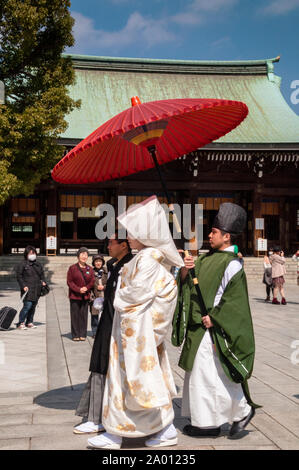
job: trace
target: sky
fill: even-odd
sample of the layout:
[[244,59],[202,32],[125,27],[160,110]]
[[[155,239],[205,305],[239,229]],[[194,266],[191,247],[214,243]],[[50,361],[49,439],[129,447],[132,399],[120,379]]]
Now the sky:
[[118,57],[189,60],[256,60],[281,57],[280,62],[274,64],[274,73],[282,78],[281,90],[286,100],[295,113],[299,115],[299,0],[117,0],[71,0],[71,14],[75,20],[73,32],[75,39],[75,45],[66,51],[75,54]]

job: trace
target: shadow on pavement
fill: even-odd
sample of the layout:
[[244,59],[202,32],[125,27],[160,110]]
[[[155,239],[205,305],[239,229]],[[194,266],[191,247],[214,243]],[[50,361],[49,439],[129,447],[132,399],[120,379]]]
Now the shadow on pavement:
[[46,408],[50,408],[64,410],[76,410],[77,406],[82,394],[82,392],[85,386],[85,382],[77,385],[73,387],[69,386],[57,389],[51,390],[39,395],[34,398],[33,403],[37,404]]
[[[252,300],[254,300],[260,303],[269,304],[267,305],[272,305],[272,301],[270,301],[266,302],[264,299],[258,298],[252,298]],[[299,302],[289,301],[287,300],[287,304],[294,305],[299,305]],[[286,297],[287,298],[287,294]]]
[[[72,336],[71,331],[70,333],[66,333],[61,335],[61,337],[67,338],[68,339],[72,341]],[[87,337],[85,338],[91,338],[92,340],[92,332],[90,331],[87,332]]]
[[63,334],[60,336],[71,340],[72,340],[72,336],[71,331],[70,333]]

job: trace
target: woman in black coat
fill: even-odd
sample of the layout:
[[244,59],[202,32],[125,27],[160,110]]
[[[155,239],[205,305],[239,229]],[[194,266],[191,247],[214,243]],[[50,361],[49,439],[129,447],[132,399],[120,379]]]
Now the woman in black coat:
[[33,319],[35,311],[41,292],[42,285],[46,285],[43,267],[37,260],[36,262],[37,253],[35,248],[31,246],[27,246],[24,252],[24,256],[25,260],[18,265],[16,269],[16,275],[21,291],[21,295],[22,297],[26,291],[27,293],[23,301],[24,305],[19,315],[19,321],[16,328],[24,330],[28,328],[37,328],[33,323]]

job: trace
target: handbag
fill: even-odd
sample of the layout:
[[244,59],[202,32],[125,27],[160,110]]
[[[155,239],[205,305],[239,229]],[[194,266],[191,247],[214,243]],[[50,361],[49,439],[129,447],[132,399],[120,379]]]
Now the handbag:
[[[49,288],[48,284],[44,284],[46,285],[42,285],[41,289],[40,296],[44,296],[46,295],[50,292],[50,288]],[[38,275],[39,275],[38,271],[35,269],[35,265],[32,265],[33,268]]]
[[92,303],[93,308],[99,311],[102,310],[104,301],[104,298],[102,297],[96,297],[98,298],[94,299],[93,304]]
[[44,285],[42,285],[41,290],[40,296],[44,296],[48,294],[50,291],[50,289],[48,285],[46,284]]

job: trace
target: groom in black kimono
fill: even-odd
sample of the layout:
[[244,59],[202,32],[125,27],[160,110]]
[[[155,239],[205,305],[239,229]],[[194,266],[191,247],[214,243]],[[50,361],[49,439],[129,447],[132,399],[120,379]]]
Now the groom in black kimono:
[[124,264],[128,263],[133,257],[127,239],[120,239],[117,232],[109,240],[108,247],[109,255],[116,260],[114,263],[107,263],[108,267],[108,278],[104,294],[104,300],[103,311],[97,329],[91,356],[90,367],[90,375],[76,411],[76,415],[84,417],[87,421],[75,427],[74,434],[86,434],[95,433],[105,430],[101,424],[102,406],[102,402],[109,359],[109,350],[111,335],[114,313],[113,303],[118,280],[119,273]]

